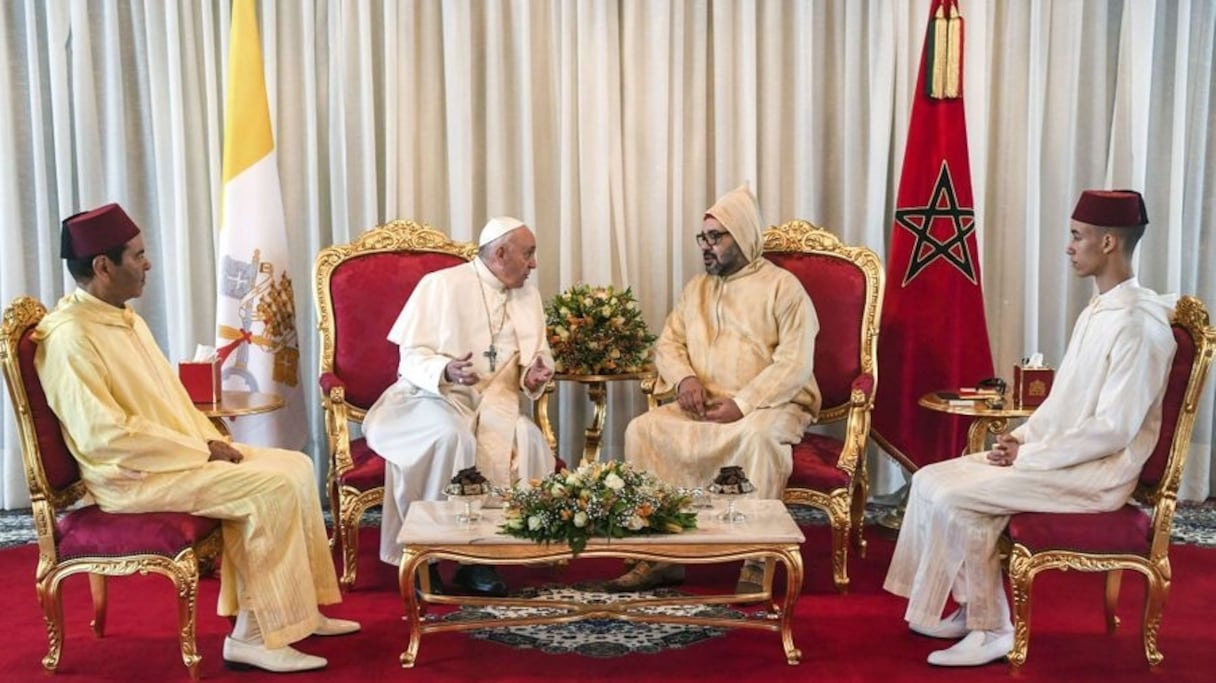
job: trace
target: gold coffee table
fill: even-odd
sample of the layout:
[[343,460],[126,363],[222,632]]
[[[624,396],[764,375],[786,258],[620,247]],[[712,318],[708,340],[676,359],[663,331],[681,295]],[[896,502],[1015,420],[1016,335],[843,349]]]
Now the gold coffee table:
[[937,391],[924,394],[918,400],[918,405],[937,412],[966,416],[972,419],[967,438],[967,453],[985,451],[987,436],[1003,434],[1009,431],[1009,420],[1029,417],[1034,411],[1036,407],[1023,407],[1008,401],[1001,407],[990,407],[982,400],[967,401],[965,405],[953,405]]
[[[407,649],[399,656],[403,669],[415,666],[422,634],[559,623],[590,619],[620,619],[629,621],[674,623],[721,628],[745,628],[780,632],[787,663],[798,664],[802,653],[793,643],[792,618],[805,574],[799,547],[806,540],[784,505],[778,500],[744,500],[736,503],[736,510],[747,515],[747,522],[731,524],[717,520],[718,509],[702,511],[698,518],[698,528],[675,534],[592,540],[578,558],[610,557],[692,564],[720,563],[752,558],[766,560],[762,592],[754,594],[726,594],[628,598],[608,604],[589,604],[568,600],[530,599],[522,597],[497,598],[431,594],[427,571],[418,572],[430,560],[445,559],[477,564],[514,565],[575,560],[567,544],[546,545],[498,533],[503,511],[484,508],[481,521],[462,526],[455,520],[460,507],[449,502],[426,501],[411,503],[400,536],[405,546],[398,579],[410,633]],[[544,607],[552,614],[512,618],[491,618],[444,622],[424,620],[428,604],[491,606]],[[763,619],[734,619],[643,612],[643,608],[737,603],[767,601],[770,609]],[[775,559],[786,566],[786,586],[779,606],[772,596]],[[421,601],[415,593],[416,575],[420,580]]]

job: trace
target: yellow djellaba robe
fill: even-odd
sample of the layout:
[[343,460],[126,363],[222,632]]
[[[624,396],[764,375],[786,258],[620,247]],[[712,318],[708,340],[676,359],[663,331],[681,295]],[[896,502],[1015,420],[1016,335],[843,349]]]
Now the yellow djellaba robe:
[[311,635],[322,622],[317,605],[337,603],[341,599],[327,540],[312,463],[303,453],[233,444],[244,456],[242,463],[210,462],[209,441],[223,438],[211,422],[195,408],[142,318],[128,307],[117,308],[79,289],[63,298],[37,327],[39,344],[35,364],[51,407],[61,421],[67,445],[80,464],[83,481],[101,509],[111,512],[180,511],[222,520],[223,554],[218,613],[224,616],[251,609],[268,648],[281,647]]
[[821,398],[813,373],[814,343],[819,327],[816,311],[800,282],[788,271],[760,257],[726,278],[702,273],[689,282],[669,316],[655,348],[655,362],[659,377],[655,391],[666,392],[690,375],[699,379],[711,399],[734,399],[744,417],[726,424],[698,420],[684,412],[674,401],[631,420],[626,432],[626,460],[677,486],[708,486],[721,466],[740,465],[762,498],[780,498],[792,469],[792,447],[817,416]]

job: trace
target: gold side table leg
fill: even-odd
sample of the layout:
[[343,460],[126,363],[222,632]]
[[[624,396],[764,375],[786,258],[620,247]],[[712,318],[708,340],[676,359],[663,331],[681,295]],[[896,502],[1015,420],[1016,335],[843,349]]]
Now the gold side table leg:
[[594,412],[591,424],[585,429],[585,439],[582,465],[599,461],[600,441],[606,415],[606,383],[602,381],[588,382],[588,396],[594,407]]

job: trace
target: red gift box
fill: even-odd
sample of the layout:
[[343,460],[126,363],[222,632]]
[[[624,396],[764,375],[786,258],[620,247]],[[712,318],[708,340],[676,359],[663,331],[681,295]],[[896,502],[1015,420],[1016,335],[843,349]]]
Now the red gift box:
[[222,362],[219,358],[212,361],[203,362],[185,361],[179,362],[179,377],[192,401],[196,403],[216,403],[220,401],[222,389],[220,369]]
[[1054,369],[1047,367],[1026,367],[1018,364],[1014,366],[1013,376],[1014,380],[1013,397],[1017,405],[1021,407],[1035,407],[1041,405],[1047,397],[1051,389],[1054,377]]

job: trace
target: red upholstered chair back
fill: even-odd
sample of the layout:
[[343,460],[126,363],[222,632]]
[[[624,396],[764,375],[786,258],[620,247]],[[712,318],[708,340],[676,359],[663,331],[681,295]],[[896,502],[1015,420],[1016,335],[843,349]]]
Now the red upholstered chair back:
[[1142,490],[1156,490],[1168,467],[1174,439],[1185,400],[1197,349],[1195,341],[1185,326],[1175,322],[1172,327],[1174,337],[1177,343],[1177,350],[1172,362],[1163,399],[1161,429],[1154,450],[1142,469],[1139,481]]
[[351,244],[332,246],[322,251],[316,262],[316,297],[322,340],[320,364],[321,373],[333,372],[345,385],[345,399],[352,409],[365,412],[396,379],[398,348],[385,337],[421,278],[428,273],[468,261],[476,254],[476,245],[451,242],[445,235],[429,227],[409,221],[395,221],[371,229]]
[[793,221],[765,232],[765,256],[772,262],[790,271],[800,280],[814,304],[820,325],[815,347],[814,373],[823,398],[820,423],[844,419],[851,406],[854,382],[868,375],[871,386],[876,382],[876,359],[878,322],[882,293],[882,265],[876,254],[867,248],[843,245],[833,234],[804,221]]
[[26,473],[32,498],[46,500],[57,510],[78,500],[85,492],[78,465],[66,444],[60,423],[49,406],[33,362],[37,345],[33,337],[36,326],[47,312],[41,303],[29,297],[15,299],[6,310],[0,342],[0,355],[11,398],[18,415],[18,424]]

